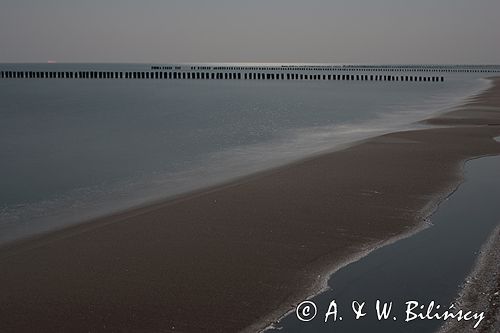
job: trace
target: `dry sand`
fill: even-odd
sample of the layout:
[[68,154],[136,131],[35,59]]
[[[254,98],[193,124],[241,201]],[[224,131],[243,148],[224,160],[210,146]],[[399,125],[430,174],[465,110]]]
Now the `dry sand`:
[[0,248],[0,332],[95,332],[104,331],[143,332],[198,331],[229,332],[258,327],[286,312],[290,306],[321,288],[325,276],[341,263],[374,247],[422,227],[425,208],[448,193],[462,178],[460,166],[463,161],[475,157],[500,153],[500,145],[491,138],[500,135],[500,82],[496,79],[492,88],[470,100],[456,111],[428,121],[440,127],[388,134],[368,140],[344,150],[319,156],[244,178],[234,182],[96,220]]

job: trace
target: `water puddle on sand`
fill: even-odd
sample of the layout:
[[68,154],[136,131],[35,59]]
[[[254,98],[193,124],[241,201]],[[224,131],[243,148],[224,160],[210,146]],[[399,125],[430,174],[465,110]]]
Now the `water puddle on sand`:
[[[443,324],[443,320],[413,318],[407,311],[407,306],[413,306],[417,303],[406,303],[412,301],[418,302],[417,307],[410,312],[425,316],[432,301],[436,302],[430,314],[442,314],[447,310],[455,314],[461,309],[465,313],[469,309],[449,308],[474,265],[478,252],[500,220],[500,209],[498,205],[500,196],[500,156],[475,159],[465,164],[465,181],[454,194],[442,203],[431,219],[433,226],[413,236],[377,250],[333,274],[329,281],[330,290],[311,299],[317,309],[316,317],[309,321],[300,321],[295,310],[269,331],[293,332],[434,332]],[[392,310],[386,320],[378,320],[376,305],[377,300],[381,301],[380,309],[392,302]],[[315,308],[309,303],[301,306],[299,312],[305,319],[309,319]],[[335,300],[337,315],[331,314],[326,324],[325,317],[333,300]],[[354,300],[355,309],[367,314],[356,320],[352,307]],[[471,329],[479,320],[479,312],[469,322]],[[334,311],[335,307],[329,309]]]

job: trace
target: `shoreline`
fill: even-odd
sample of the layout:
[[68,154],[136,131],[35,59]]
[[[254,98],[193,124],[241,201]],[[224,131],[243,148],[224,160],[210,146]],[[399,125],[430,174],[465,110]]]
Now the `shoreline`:
[[[421,222],[415,224],[414,228],[406,232],[381,242],[363,251],[354,254],[349,258],[328,270],[322,276],[321,282],[319,283],[322,287],[318,288],[312,293],[303,298],[303,300],[311,299],[331,289],[328,282],[335,273],[347,266],[369,255],[373,252],[381,248],[411,237],[428,228],[433,228],[432,217],[438,210],[441,204],[453,196],[453,195],[465,181],[464,174],[466,163],[473,160],[498,155],[497,153],[492,155],[487,155],[479,156],[464,160],[460,165],[457,175],[462,176],[455,184],[450,184],[449,188],[445,188],[440,192],[436,192],[434,198],[429,200],[429,203],[416,216],[416,220]],[[285,313],[281,315],[276,320],[276,316],[270,316],[270,320],[260,322],[245,329],[241,332],[266,332],[270,330],[276,329],[275,324],[288,316],[295,311],[296,303],[294,306]],[[438,332],[441,333],[449,333],[447,332]],[[265,327],[262,326],[265,322]]]
[[[500,146],[491,138],[500,135],[500,126],[487,126],[500,123],[500,112],[483,112],[479,119],[473,109],[483,104],[493,108],[500,108],[500,84],[497,78],[494,86],[467,101],[458,111],[453,111],[428,120],[429,124],[443,127],[394,132],[369,139],[343,150],[320,155],[179,198],[125,212],[0,248],[0,259],[5,271],[0,274],[0,291],[6,296],[0,303],[1,328],[6,331],[29,327],[51,328],[56,327],[86,330],[121,329],[160,330],[168,326],[181,330],[207,329],[208,322],[214,331],[263,327],[269,318],[318,288],[318,275],[329,278],[333,266],[344,265],[381,246],[417,231],[426,224],[420,212],[436,206],[436,197],[441,198],[461,180],[461,163],[470,158],[500,153]],[[35,304],[22,304],[35,295],[43,309]],[[206,309],[207,303],[220,309]],[[203,314],[193,319],[193,313]],[[229,312],[234,318],[225,318]],[[86,307],[93,304],[92,312]]]
[[461,104],[467,96],[473,96],[491,86],[491,81],[483,78],[463,79],[466,84],[458,85],[455,90],[449,90],[443,95],[439,93],[433,97],[410,101],[399,108],[372,117],[347,123],[302,127],[285,131],[270,141],[245,145],[220,151],[212,155],[211,162],[206,163],[201,160],[182,171],[170,173],[166,171],[150,177],[133,177],[104,187],[92,185],[71,189],[67,192],[56,193],[49,195],[42,201],[26,202],[19,205],[7,205],[2,212],[0,219],[7,226],[0,235],[0,246],[5,244],[39,236],[97,219],[151,205],[237,181],[248,176],[271,170],[310,158],[345,149],[371,138],[389,133],[424,128],[430,125],[422,125],[421,120],[432,116],[441,114]]

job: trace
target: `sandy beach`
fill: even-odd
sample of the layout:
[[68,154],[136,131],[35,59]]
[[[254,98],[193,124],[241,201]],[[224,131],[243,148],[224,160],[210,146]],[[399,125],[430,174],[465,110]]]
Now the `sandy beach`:
[[367,140],[346,149],[317,156],[211,188],[88,222],[80,225],[0,247],[0,332],[90,332],[110,331],[133,332],[228,332],[261,329],[290,309],[293,305],[322,288],[326,277],[340,265],[380,245],[425,227],[426,216],[462,179],[461,166],[464,161],[480,156],[500,154],[500,145],[493,138],[500,135],[500,79],[494,79],[491,88],[469,99],[456,110],[425,121],[430,128],[387,134]]

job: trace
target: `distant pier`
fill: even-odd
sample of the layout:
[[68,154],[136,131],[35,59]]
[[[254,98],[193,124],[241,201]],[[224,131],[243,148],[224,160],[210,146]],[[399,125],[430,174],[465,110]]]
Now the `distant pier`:
[[105,71],[87,70],[69,71],[57,70],[53,71],[39,70],[26,70],[4,69],[0,71],[0,79],[80,79],[115,80],[119,79],[152,80],[268,80],[334,81],[415,82],[444,82],[445,78],[442,73],[469,73],[476,72],[487,73],[500,72],[500,67],[493,65],[424,65],[416,66],[382,65],[378,66],[368,65],[278,65],[258,66],[176,65],[169,66],[151,66],[148,70],[138,71]]

